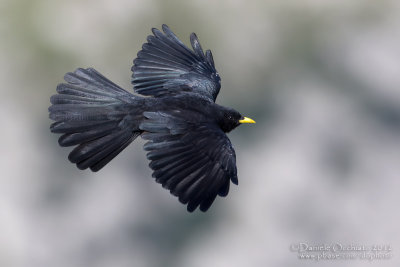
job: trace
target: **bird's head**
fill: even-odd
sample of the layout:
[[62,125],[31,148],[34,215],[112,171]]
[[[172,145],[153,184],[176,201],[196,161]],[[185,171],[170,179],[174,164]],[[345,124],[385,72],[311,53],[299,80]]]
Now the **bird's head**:
[[229,132],[231,131],[241,124],[246,123],[255,123],[255,121],[247,117],[242,116],[239,112],[233,109],[224,107],[222,111],[222,115],[219,124],[221,128],[224,132]]

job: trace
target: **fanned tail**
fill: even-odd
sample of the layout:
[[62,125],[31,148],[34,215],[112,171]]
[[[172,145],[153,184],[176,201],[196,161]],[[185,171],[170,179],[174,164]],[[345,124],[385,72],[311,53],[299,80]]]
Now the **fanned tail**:
[[78,169],[84,169],[89,168],[93,171],[97,171],[102,168],[116,156],[140,134],[140,130],[137,126],[141,116],[140,107],[141,98],[133,95],[116,85],[92,68],[86,69],[79,68],[75,72],[66,74],[64,78],[67,83],[62,83],[58,85],[57,90],[58,94],[52,96],[50,100],[52,105],[49,108],[50,118],[55,121],[50,128],[52,133],[61,133],[62,135],[59,139],[60,146],[76,146],[69,155],[69,160],[77,165]]

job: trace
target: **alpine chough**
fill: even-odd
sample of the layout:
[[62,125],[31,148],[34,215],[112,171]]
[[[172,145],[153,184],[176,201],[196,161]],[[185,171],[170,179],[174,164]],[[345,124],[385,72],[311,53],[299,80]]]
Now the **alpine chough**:
[[182,204],[187,204],[187,210],[192,213],[198,206],[203,213],[211,206],[217,195],[224,197],[228,194],[230,183],[238,184],[235,152],[231,143],[226,134],[242,123],[255,123],[252,119],[243,116],[234,109],[217,105],[215,101],[221,87],[219,75],[215,68],[212,54],[209,49],[204,53],[195,32],[190,35],[190,40],[193,50],[189,49],[167,26],[163,24],[162,31],[154,28],[133,63],[132,72],[132,82],[134,90],[137,94],[132,94],[117,85],[92,68],[80,68],[66,74],[64,78],[66,82],[57,85],[57,93],[50,98],[49,116],[54,122],[50,127],[51,132],[62,134],[58,141],[60,146],[76,146],[68,156],[69,160],[82,170],[89,168],[95,172],[101,169],[139,136],[148,141],[144,146],[155,180],[177,197]]

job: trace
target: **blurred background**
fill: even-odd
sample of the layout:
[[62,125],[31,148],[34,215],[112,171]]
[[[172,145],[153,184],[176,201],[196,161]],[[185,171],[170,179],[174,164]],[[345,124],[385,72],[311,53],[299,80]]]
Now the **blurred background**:
[[[161,266],[165,267],[236,266],[307,266],[313,260],[301,260],[290,245],[304,242],[310,245],[329,244],[391,245],[393,250],[389,260],[321,260],[317,266],[400,266],[400,217],[397,206],[400,201],[400,2],[396,0],[339,0],[237,1],[89,0],[84,1],[18,0],[1,0],[0,5],[0,91],[1,152],[0,205],[0,267],[75,266],[90,267]],[[58,147],[57,136],[49,132],[48,106],[50,97],[65,73],[79,67],[93,67],[123,88],[130,89],[130,66],[153,26],[160,28],[164,22],[188,45],[190,32],[196,32],[204,49],[211,49],[222,80],[222,88],[217,103],[229,106],[256,120],[258,124],[241,126],[229,135],[236,150],[240,186],[232,186],[229,196],[217,200],[207,213],[188,213],[183,205],[153,180],[142,146],[144,142],[138,139],[100,172],[80,171],[66,159],[70,149]]]

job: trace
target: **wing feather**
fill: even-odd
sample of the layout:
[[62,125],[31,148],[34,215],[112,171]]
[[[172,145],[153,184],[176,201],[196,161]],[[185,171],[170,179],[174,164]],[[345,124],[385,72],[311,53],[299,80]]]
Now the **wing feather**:
[[196,34],[191,33],[190,40],[193,50],[189,49],[166,25],[162,25],[163,33],[157,29],[152,29],[153,35],[148,36],[147,43],[143,44],[142,50],[138,52],[137,57],[134,61],[132,79],[135,92],[148,96],[162,96],[168,94],[177,94],[183,91],[189,91],[197,94],[211,101],[215,101],[220,89],[220,79],[215,67],[210,49],[204,53]]
[[211,123],[201,124],[195,125],[183,119],[182,114],[170,112],[146,112],[144,115],[147,119],[143,121],[139,127],[146,132],[142,136],[149,141],[144,145],[144,149],[148,151],[147,156],[151,161],[149,165],[152,169],[154,179],[174,195],[178,197],[180,202],[187,204],[188,211],[192,212],[199,206],[201,211],[206,211],[213,203],[217,195],[222,196],[226,196],[229,191],[229,183],[237,181],[235,158],[235,153],[231,144],[227,136],[218,126]]

